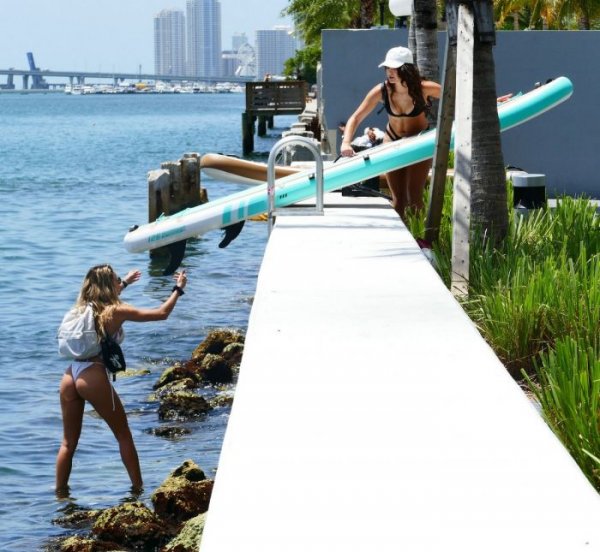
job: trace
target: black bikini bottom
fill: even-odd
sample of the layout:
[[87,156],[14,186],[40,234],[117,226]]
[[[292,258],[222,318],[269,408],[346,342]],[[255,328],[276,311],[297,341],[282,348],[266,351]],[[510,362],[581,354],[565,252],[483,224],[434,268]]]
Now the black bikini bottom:
[[388,122],[388,124],[386,127],[385,132],[389,138],[393,141],[397,141],[403,138],[403,136],[399,136],[391,127]]
[[[388,122],[388,124],[385,130],[385,134],[393,141],[397,141],[403,138],[405,138],[409,136],[407,135],[403,135],[401,136],[396,133],[391,127]],[[417,133],[417,135],[422,133],[428,130],[428,128],[425,129]]]

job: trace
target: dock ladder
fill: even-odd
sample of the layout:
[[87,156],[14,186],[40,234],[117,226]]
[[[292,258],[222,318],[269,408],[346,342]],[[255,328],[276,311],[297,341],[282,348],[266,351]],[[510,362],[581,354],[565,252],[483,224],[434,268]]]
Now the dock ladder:
[[[288,215],[292,214],[303,215],[323,215],[323,198],[324,194],[323,175],[323,160],[320,152],[314,141],[306,137],[298,136],[288,136],[278,141],[272,149],[268,158],[267,175],[268,215],[268,233],[270,236],[274,222],[274,218],[278,215]],[[309,179],[316,179],[316,204],[314,208],[310,207],[289,207],[275,210],[275,163],[277,156],[282,149],[293,144],[297,144],[305,147],[313,153],[316,162],[315,173]]]

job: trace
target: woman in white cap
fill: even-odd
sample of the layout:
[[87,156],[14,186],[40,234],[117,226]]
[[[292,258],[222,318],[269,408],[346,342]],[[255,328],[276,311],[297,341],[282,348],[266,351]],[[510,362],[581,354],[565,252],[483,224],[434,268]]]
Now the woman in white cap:
[[[354,133],[361,123],[381,101],[388,115],[388,123],[386,127],[384,142],[396,141],[406,137],[413,136],[427,129],[429,125],[426,114],[431,105],[430,98],[440,98],[441,86],[436,82],[423,80],[413,60],[412,51],[403,47],[395,47],[388,51],[385,59],[378,67],[385,67],[386,80],[372,88],[356,110],[347,121],[340,153],[344,156],[354,155],[351,143]],[[428,160],[385,174],[392,196],[392,205],[399,215],[404,219],[406,209],[420,210],[424,207],[423,192],[432,161]]]

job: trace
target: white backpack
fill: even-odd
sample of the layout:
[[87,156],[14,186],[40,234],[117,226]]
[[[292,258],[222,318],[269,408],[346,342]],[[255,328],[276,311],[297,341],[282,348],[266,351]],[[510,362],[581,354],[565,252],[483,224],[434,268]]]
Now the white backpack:
[[101,350],[100,341],[96,332],[95,328],[92,305],[88,304],[83,311],[75,307],[66,313],[58,330],[58,351],[60,356],[67,358],[78,360],[83,360],[98,355]]

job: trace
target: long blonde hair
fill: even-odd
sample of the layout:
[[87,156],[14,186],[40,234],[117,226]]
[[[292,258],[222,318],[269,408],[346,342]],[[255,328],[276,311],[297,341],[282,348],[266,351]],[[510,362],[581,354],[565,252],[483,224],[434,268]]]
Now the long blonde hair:
[[121,303],[118,290],[114,282],[116,274],[112,267],[107,264],[102,264],[90,268],[85,277],[75,306],[83,310],[90,303],[94,312],[94,319],[97,333],[101,337],[105,335],[105,324],[108,317],[117,305]]

